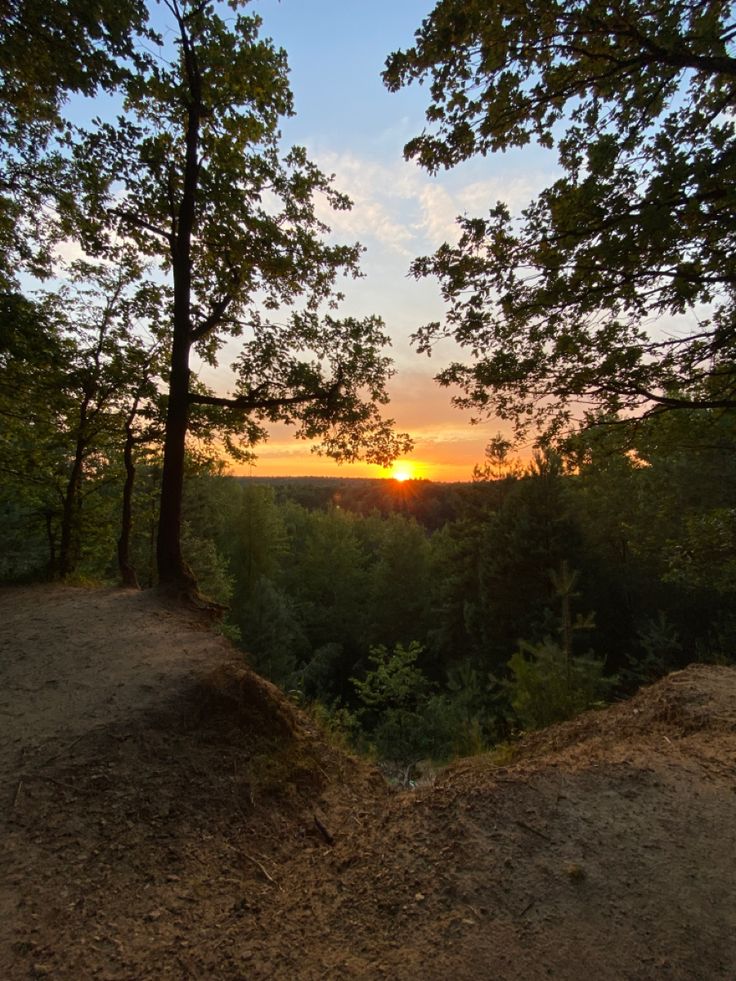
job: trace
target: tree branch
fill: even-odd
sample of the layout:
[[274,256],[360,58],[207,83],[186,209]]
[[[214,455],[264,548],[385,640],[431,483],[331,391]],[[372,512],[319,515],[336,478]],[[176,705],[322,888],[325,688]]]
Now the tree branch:
[[191,329],[191,338],[194,343],[203,338],[220,324],[228,308],[231,304],[233,300],[233,293],[226,295],[219,300],[213,303],[210,313],[196,326]]
[[170,234],[164,231],[153,224],[141,218],[134,213],[122,208],[114,208],[110,210],[110,214],[119,218],[139,228],[146,230],[170,243],[171,239]]

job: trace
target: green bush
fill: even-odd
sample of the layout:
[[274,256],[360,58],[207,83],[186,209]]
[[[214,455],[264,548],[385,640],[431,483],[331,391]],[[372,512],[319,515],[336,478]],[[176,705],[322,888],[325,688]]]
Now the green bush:
[[524,729],[536,729],[571,718],[581,712],[600,703],[616,680],[604,676],[604,661],[591,653],[581,656],[568,656],[562,647],[548,637],[540,644],[534,645],[521,641],[519,649],[507,663],[513,676],[508,685],[511,703]]

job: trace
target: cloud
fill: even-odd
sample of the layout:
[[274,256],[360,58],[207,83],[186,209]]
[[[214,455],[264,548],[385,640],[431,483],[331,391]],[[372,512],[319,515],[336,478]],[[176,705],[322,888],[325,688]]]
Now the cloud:
[[337,236],[357,238],[367,243],[374,242],[403,257],[410,257],[414,254],[411,222],[407,221],[407,209],[411,207],[413,197],[402,171],[402,164],[390,165],[362,159],[350,153],[336,153],[332,151],[314,154],[316,161],[324,171],[335,175],[335,187],[352,198],[353,206],[350,211],[334,212],[325,204],[319,215],[329,225]]
[[514,212],[518,212],[528,204],[546,182],[549,175],[537,172],[532,172],[522,176],[505,176],[469,183],[459,190],[457,198],[463,209],[470,214],[481,214],[501,199]]
[[419,190],[419,198],[421,205],[421,215],[417,230],[420,236],[437,245],[441,244],[446,241],[457,241],[458,231],[456,220],[459,210],[457,202],[445,187],[435,184],[426,184]]
[[64,239],[57,243],[54,248],[54,271],[57,276],[61,274],[69,265],[80,260],[89,260],[89,257],[78,242],[68,239]]
[[499,200],[505,201],[512,211],[520,211],[548,179],[549,174],[534,172],[522,174],[501,172],[491,177],[477,179],[478,163],[455,173],[433,178],[413,163],[399,159],[388,162],[360,157],[353,153],[318,150],[311,154],[324,171],[335,175],[335,186],[353,200],[353,209],[348,212],[332,212],[325,203],[320,215],[339,237],[358,238],[369,246],[376,243],[396,255],[409,257],[433,251],[445,241],[456,241],[458,234],[456,220],[459,215],[482,215]]

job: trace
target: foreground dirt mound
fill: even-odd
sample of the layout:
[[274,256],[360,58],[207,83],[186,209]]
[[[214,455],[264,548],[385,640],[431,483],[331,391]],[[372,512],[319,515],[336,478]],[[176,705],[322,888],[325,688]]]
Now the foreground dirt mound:
[[163,608],[147,594],[41,588],[0,591],[0,778],[4,850],[0,872],[0,977],[73,979],[244,978],[613,979],[733,979],[736,972],[736,670],[696,666],[667,678],[629,701],[524,739],[504,767],[489,757],[463,761],[417,792],[390,795],[372,770],[329,746],[274,688],[245,670],[225,642],[179,611]]

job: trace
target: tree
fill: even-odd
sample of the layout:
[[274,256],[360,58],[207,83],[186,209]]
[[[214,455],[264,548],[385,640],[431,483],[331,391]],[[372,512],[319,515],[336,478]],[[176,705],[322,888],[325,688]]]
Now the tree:
[[278,572],[279,561],[286,549],[286,531],[282,517],[276,505],[274,489],[269,486],[255,485],[247,481],[237,486],[237,504],[230,516],[224,542],[229,563],[237,582],[235,609],[236,613],[247,603],[258,582],[263,578],[274,581]]
[[13,292],[0,293],[0,470],[4,503],[2,576],[8,578],[23,575],[54,572],[57,564],[59,499],[67,441],[58,421],[67,404],[64,391],[64,370],[72,352],[53,315],[46,305]]
[[293,601],[264,576],[261,576],[254,584],[243,610],[242,641],[250,662],[256,670],[278,684],[285,685],[293,676],[297,666],[297,658],[305,650],[305,641]]
[[440,0],[418,30],[414,47],[389,57],[383,79],[392,91],[415,80],[430,80],[429,130],[406,144],[405,153],[433,172],[474,156],[524,146],[532,141],[557,150],[561,174],[517,219],[499,202],[486,218],[460,218],[460,240],[414,262],[415,276],[438,276],[449,308],[445,325],[430,323],[416,333],[419,350],[429,351],[438,339],[448,334],[471,352],[471,364],[454,363],[437,377],[441,384],[462,386],[457,402],[513,421],[520,435],[537,425],[549,436],[567,428],[582,406],[583,420],[652,414],[674,409],[733,409],[736,405],[736,249],[735,25],[729,0],[584,0],[530,0]]
[[568,659],[559,644],[548,637],[534,646],[521,640],[519,648],[508,663],[512,676],[507,685],[513,707],[524,729],[542,728],[570,718],[602,702],[616,680],[604,676],[604,662],[590,652]]
[[[54,292],[39,293],[37,303],[7,298],[0,316],[0,373],[3,383],[0,411],[4,424],[0,450],[0,466],[22,495],[26,484],[39,489],[49,531],[50,573],[64,577],[75,571],[82,553],[82,512],[90,494],[98,494],[106,484],[118,484],[122,460],[126,469],[119,549],[121,571],[125,578],[134,469],[132,457],[137,421],[146,403],[156,403],[157,325],[166,305],[166,290],[141,279],[142,271],[130,253],[118,249],[114,266],[78,262],[71,267],[69,281]],[[141,320],[149,332],[146,340],[140,330]]]
[[[91,463],[98,469],[123,458],[126,474],[124,485],[118,556],[121,574],[126,585],[134,585],[135,576],[128,554],[134,476],[133,453],[136,420],[144,400],[156,402],[156,356],[160,331],[159,323],[166,306],[166,290],[141,279],[142,271],[133,257],[117,249],[115,267],[79,262],[72,269],[73,287],[64,287],[55,295],[48,296],[64,323],[66,336],[76,341],[76,351],[68,366],[65,380],[72,406],[67,422],[72,451],[61,522],[59,574],[63,577],[74,570],[81,545],[78,515],[82,506],[82,487]],[[141,320],[150,332],[147,344],[138,331]]]
[[153,36],[147,28],[147,9],[144,0],[67,0],[63,3],[42,0],[6,0],[0,20],[0,63],[3,67],[0,88],[0,286],[13,285],[19,267],[24,266],[38,272],[49,272],[50,247],[62,231],[59,222],[64,200],[70,198],[69,172],[65,169],[62,149],[67,133],[62,107],[69,94],[92,97],[101,89],[111,91],[135,65],[134,35]]
[[304,630],[314,651],[329,644],[340,644],[351,668],[355,661],[365,635],[367,580],[365,549],[357,534],[358,519],[337,507],[325,512],[307,512],[295,504],[283,511],[288,534],[291,553],[282,557],[283,567],[280,582],[298,605]]
[[375,643],[390,646],[409,643],[416,638],[423,639],[427,633],[430,611],[430,549],[427,535],[415,520],[399,514],[391,514],[374,526],[378,533],[377,554],[371,568],[368,589],[370,615],[369,634]]
[[[356,274],[360,247],[325,244],[326,225],[317,217],[316,198],[339,210],[350,205],[298,147],[280,158],[278,119],[292,112],[285,53],[258,37],[259,18],[238,12],[226,22],[211,3],[165,0],[176,38],[175,50],[140,58],[141,67],[126,85],[126,113],[115,123],[102,123],[77,144],[77,165],[86,187],[79,222],[86,249],[104,249],[106,238],[120,228],[145,254],[158,257],[173,281],[173,308],[164,463],[157,554],[160,581],[192,587],[180,546],[181,504],[186,434],[199,405],[228,410],[222,421],[228,440],[239,430],[247,447],[264,438],[268,420],[297,424],[300,437],[319,440],[322,450],[342,460],[362,455],[384,464],[406,448],[407,438],[395,436],[377,408],[387,401],[385,386],[391,363],[380,352],[388,341],[379,318],[337,320],[317,313],[321,303],[335,304],[337,274]],[[190,359],[193,348],[213,365],[226,337],[243,336],[233,395],[224,397],[196,392],[190,382]],[[290,315],[278,323],[274,311],[290,306]]]
[[512,455],[513,443],[499,432],[489,442],[484,451],[485,461],[483,465],[475,465],[473,471],[473,481],[477,483],[490,482],[512,481],[522,476],[524,469],[520,461]]
[[134,58],[134,34],[146,31],[147,9],[144,0],[69,0],[62,3],[49,3],[45,0],[7,0],[0,25],[0,47],[3,69],[2,107],[9,115],[3,118],[3,129],[7,131],[17,124],[34,124],[44,121],[61,127],[61,104],[68,93],[94,94],[100,86],[111,88],[129,68],[122,59]]
[[522,635],[533,641],[540,640],[549,629],[553,593],[548,571],[566,560],[580,566],[582,547],[579,518],[576,512],[568,481],[563,476],[561,460],[555,453],[536,454],[526,476],[510,483],[508,493],[495,513],[489,515],[483,528],[479,529],[480,549],[478,556],[477,592],[469,597],[466,618],[467,626],[487,668],[494,671],[507,661],[509,650]]
[[572,616],[572,600],[581,595],[574,590],[578,580],[578,573],[563,560],[558,569],[549,569],[549,577],[560,605],[559,630],[559,643],[548,636],[538,645],[521,640],[517,651],[507,663],[513,677],[507,683],[513,707],[523,725],[528,728],[540,728],[571,717],[595,704],[612,687],[616,679],[604,677],[605,660],[596,658],[591,651],[579,656],[573,655],[573,639],[575,632],[592,630],[595,626],[594,614]]

